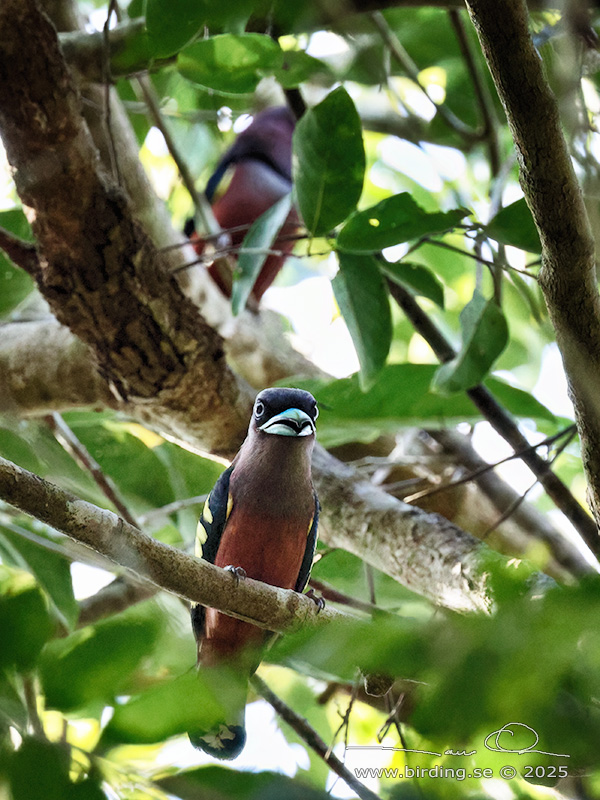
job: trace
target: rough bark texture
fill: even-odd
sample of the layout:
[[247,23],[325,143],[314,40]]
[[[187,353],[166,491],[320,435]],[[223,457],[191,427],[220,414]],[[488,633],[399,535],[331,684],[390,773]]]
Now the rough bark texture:
[[346,549],[436,603],[458,611],[489,610],[490,602],[486,587],[486,577],[481,572],[481,555],[485,546],[440,515],[428,513],[416,507],[405,504],[366,481],[360,480],[351,467],[342,465],[322,448],[316,447],[313,460],[317,491],[324,510],[321,519],[322,536],[328,544]]
[[596,283],[594,243],[580,187],[577,181],[562,131],[556,102],[543,73],[541,62],[528,31],[527,5],[523,0],[507,0],[501,5],[491,0],[469,0],[468,7],[499,95],[505,109],[518,157],[521,183],[542,241],[543,264],[539,279],[554,327],[565,367],[581,440],[583,461],[588,480],[590,505],[598,523],[600,519],[600,301]]
[[252,394],[236,381],[225,361],[222,339],[199,315],[193,304],[185,298],[175,280],[169,277],[160,256],[132,214],[124,194],[113,185],[100,169],[97,152],[81,116],[79,95],[61,57],[54,29],[32,0],[7,0],[0,10],[0,127],[21,200],[28,207],[39,248],[42,274],[39,286],[57,318],[91,347],[99,367],[118,397],[142,404],[152,399],[158,411],[173,422],[184,416],[193,419],[211,447],[218,449],[224,430],[243,432]]

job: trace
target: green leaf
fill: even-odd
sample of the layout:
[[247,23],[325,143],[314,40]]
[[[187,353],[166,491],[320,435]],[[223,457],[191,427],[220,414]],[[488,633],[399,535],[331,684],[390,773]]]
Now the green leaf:
[[331,795],[311,787],[296,778],[292,779],[284,775],[264,770],[258,772],[240,771],[216,765],[208,765],[199,768],[181,771],[177,773],[154,781],[165,791],[172,795],[185,798],[193,798],[208,797],[223,800],[275,800],[330,800]]
[[19,749],[14,755],[10,763],[10,786],[13,800],[64,800],[69,787],[69,759],[68,750],[44,740],[31,737],[27,737],[23,741]]
[[[244,309],[253,287],[268,256],[267,250],[271,247],[287,218],[292,206],[291,192],[280,199],[257,219],[251,226],[242,243],[242,251],[239,255],[237,268],[235,272],[231,298],[233,314],[237,315]],[[258,252],[242,252],[251,249]]]
[[440,366],[432,382],[432,389],[442,393],[451,393],[467,389],[481,383],[508,342],[508,327],[504,315],[494,300],[487,300],[476,290],[472,299],[463,310],[460,315],[463,342],[460,352],[450,361]]
[[0,451],[3,457],[18,464],[20,466],[39,475],[42,473],[43,467],[37,454],[35,447],[28,442],[22,431],[20,435],[14,431],[0,427]]
[[224,34],[200,40],[187,47],[178,54],[177,68],[184,77],[197,84],[224,94],[241,94],[253,92],[261,79],[281,67],[283,54],[278,44],[270,36],[254,33],[240,35]]
[[41,534],[36,534],[39,544],[27,529],[20,529],[16,526],[0,526],[0,538],[8,542],[12,550],[17,553],[20,561],[16,566],[28,569],[36,578],[41,587],[47,592],[63,624],[68,628],[72,628],[77,620],[79,613],[79,607],[74,596],[70,568],[70,560],[60,554],[44,546],[45,540]]
[[391,314],[387,290],[376,260],[372,258],[338,253],[340,270],[331,283],[338,304],[352,338],[360,364],[360,381],[361,387],[365,392],[371,387],[385,364],[389,351],[392,335]]
[[[103,777],[92,767],[88,776],[72,784],[70,778],[71,761],[69,748],[64,745],[33,737],[25,737],[17,752],[13,754],[9,762],[9,775],[12,800],[67,800],[107,800],[100,786]],[[80,763],[74,772],[81,772]]]
[[156,57],[163,58],[175,54],[200,32],[207,19],[207,11],[206,4],[200,0],[147,0],[146,11],[146,26],[152,51]]
[[[89,416],[74,414],[64,416],[67,422],[73,421],[73,430],[100,465],[104,473],[115,482],[121,494],[134,512],[141,508],[152,508],[172,502],[175,498],[172,489],[169,472],[155,451],[140,435],[134,435],[127,423],[106,418],[97,423],[88,424]],[[77,424],[77,419],[83,419],[83,424]],[[154,436],[149,434],[151,441]]]
[[300,84],[317,76],[333,84],[335,79],[329,68],[325,63],[301,50],[289,50],[284,52],[283,57],[283,64],[275,72],[275,77],[284,89],[295,88]]
[[[456,422],[477,420],[482,417],[468,397],[461,393],[446,397],[431,391],[431,382],[438,367],[434,365],[416,364],[393,364],[385,367],[375,383],[367,393],[362,392],[357,376],[326,382],[315,380],[295,380],[294,385],[309,391],[316,397],[321,407],[318,423],[318,440],[327,447],[351,441],[371,440],[382,433],[396,432],[399,427],[416,426],[446,426]],[[511,386],[496,378],[488,378],[484,383],[503,403],[513,415],[554,422],[555,418],[546,408],[527,392]]]
[[338,235],[337,245],[340,250],[356,253],[376,253],[388,247],[427,235],[442,233],[455,227],[469,212],[464,209],[457,209],[447,212],[427,213],[415,202],[409,193],[405,192],[385,199],[377,204],[365,210],[356,212],[350,217]]
[[532,395],[530,393],[509,384],[504,381],[494,377],[489,377],[484,381],[485,385],[489,388],[500,402],[514,415],[524,418],[553,422],[557,421],[555,415]]
[[34,666],[44,645],[52,633],[53,629],[44,597],[30,574],[25,571],[10,569],[0,564],[0,643],[0,669],[13,665],[20,670],[29,670]]
[[181,676],[146,691],[115,707],[115,712],[103,735],[105,742],[148,743],[160,742],[171,736],[197,730],[208,730],[217,723],[227,718],[232,708],[243,704],[247,690],[246,679],[240,680],[240,676],[224,668],[217,670],[192,670]]
[[541,253],[541,244],[538,232],[524,197],[502,209],[484,228],[485,233],[491,238],[501,243],[519,248],[523,250],[537,254]]
[[66,638],[50,642],[44,651],[40,666],[40,674],[48,707],[56,708],[63,711],[82,708],[93,702],[110,702],[126,686],[131,674],[145,657],[151,653],[159,633],[159,620],[148,613],[143,605],[117,616],[77,631]]
[[[21,269],[12,264],[9,258],[0,249],[0,318],[17,307],[33,289],[35,284],[31,277]],[[32,241],[31,228],[22,210],[14,208],[0,213],[0,227],[27,241]]]
[[136,71],[146,70],[150,61],[155,57],[161,57],[161,52],[156,53],[157,46],[159,51],[165,43],[158,43],[151,38],[146,28],[132,25],[129,29],[126,36],[121,39],[118,46],[111,48],[111,55],[110,66],[115,75],[130,75]]
[[28,713],[23,699],[13,684],[13,682],[6,673],[0,673],[0,732],[9,725],[14,726],[19,732],[23,733],[26,731],[29,719]]
[[444,308],[444,289],[443,285],[430,270],[422,265],[409,262],[400,261],[395,263],[391,263],[381,260],[379,265],[383,273],[393,281],[413,291],[416,295],[428,298],[437,304],[440,308]]
[[293,139],[293,164],[294,180],[300,213],[309,231],[315,236],[324,235],[341,222],[354,210],[362,192],[365,167],[365,158],[360,119],[353,102],[345,90],[340,87],[333,91],[319,104],[305,113],[297,124]]

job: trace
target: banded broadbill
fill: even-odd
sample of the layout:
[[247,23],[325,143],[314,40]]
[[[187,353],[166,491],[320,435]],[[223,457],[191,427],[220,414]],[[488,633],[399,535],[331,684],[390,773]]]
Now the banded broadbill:
[[[270,388],[262,391],[256,399],[246,438],[231,465],[219,478],[207,500],[198,526],[197,555],[219,566],[232,568],[235,580],[244,575],[277,586],[302,592],[309,578],[316,543],[319,506],[311,478],[311,457],[315,440],[315,423],[318,413],[315,398],[306,391],[288,388]],[[272,635],[249,623],[228,616],[211,608],[195,605],[192,609],[192,623],[198,646],[198,667],[232,666],[248,676],[254,672],[260,660],[260,652]],[[189,732],[192,744],[219,758],[235,758],[245,744],[244,713],[246,686],[244,681],[243,699],[237,720],[222,720],[210,730]]]
[[[282,106],[267,109],[257,114],[251,124],[238,135],[234,143],[224,154],[207,184],[205,193],[218,223],[229,236],[234,248],[240,246],[251,224],[292,189],[291,163],[292,159],[292,138],[295,120],[290,110]],[[271,248],[282,254],[268,256],[253,287],[252,295],[257,302],[272,283],[295,244],[293,237],[300,224],[297,212],[293,207]],[[203,255],[205,243],[195,231],[193,220],[189,220],[184,231],[193,241],[198,254]],[[224,294],[230,296],[231,288],[213,263],[207,270]]]

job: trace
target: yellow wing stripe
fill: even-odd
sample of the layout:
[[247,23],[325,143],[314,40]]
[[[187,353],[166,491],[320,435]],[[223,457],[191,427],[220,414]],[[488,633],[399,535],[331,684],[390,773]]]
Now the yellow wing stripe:
[[202,558],[203,552],[203,546],[207,540],[208,536],[208,532],[205,527],[201,518],[197,524],[195,546],[195,554],[198,558]]
[[210,494],[205,502],[202,513],[201,518],[205,519],[209,525],[213,523],[213,515],[210,509],[209,503],[210,501]]

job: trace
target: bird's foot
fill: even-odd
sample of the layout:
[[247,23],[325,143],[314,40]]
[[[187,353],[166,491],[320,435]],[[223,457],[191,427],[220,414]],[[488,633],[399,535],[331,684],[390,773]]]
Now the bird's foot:
[[305,594],[305,596],[311,599],[317,605],[318,609],[317,614],[324,608],[326,604],[324,598],[320,595],[315,592],[311,587]]
[[247,574],[243,567],[231,565],[228,565],[223,568],[227,571],[231,573],[234,578],[237,585],[241,579],[245,579],[247,576]]

